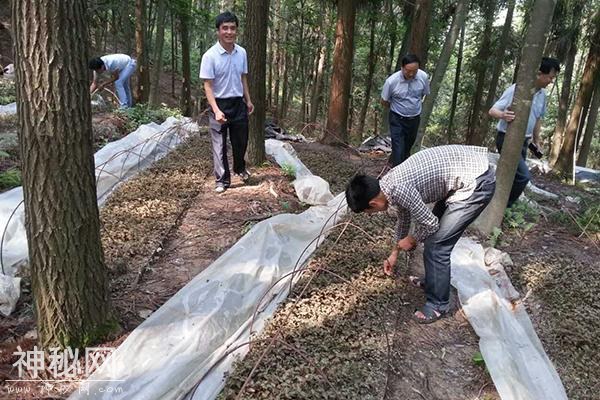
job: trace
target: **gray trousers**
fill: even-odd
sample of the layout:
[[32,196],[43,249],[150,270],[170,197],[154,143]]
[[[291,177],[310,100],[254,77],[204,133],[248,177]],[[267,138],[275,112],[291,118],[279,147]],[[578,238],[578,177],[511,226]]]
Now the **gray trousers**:
[[490,201],[493,196],[495,188],[495,170],[490,167],[487,172],[477,178],[475,190],[468,199],[447,204],[445,199],[437,202],[432,212],[439,218],[439,230],[424,241],[425,289],[427,301],[433,305],[438,311],[447,312],[449,308],[451,265],[450,260],[451,252],[464,231],[479,215]]

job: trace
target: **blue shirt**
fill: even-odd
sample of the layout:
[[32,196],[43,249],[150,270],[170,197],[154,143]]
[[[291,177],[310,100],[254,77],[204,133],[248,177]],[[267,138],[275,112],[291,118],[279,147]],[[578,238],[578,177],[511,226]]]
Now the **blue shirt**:
[[247,74],[248,70],[247,57],[245,49],[235,43],[232,53],[228,53],[218,42],[205,52],[202,58],[199,77],[204,80],[212,80],[215,98],[222,98],[243,97],[242,74]]
[[[542,88],[535,93],[533,97],[531,108],[529,115],[526,133],[526,138],[530,138],[533,136],[533,132],[536,122],[545,115],[546,109],[546,99],[545,90]],[[505,111],[507,107],[511,105],[514,95],[516,84],[513,84],[505,90],[501,97],[496,102],[492,107],[502,111]],[[497,131],[506,132],[508,124],[505,120],[501,119],[500,120],[497,125]]]
[[430,93],[430,87],[427,73],[419,69],[413,79],[407,80],[404,77],[401,70],[389,76],[386,80],[382,89],[381,98],[385,101],[390,103],[390,109],[394,112],[405,117],[413,117],[419,115],[422,109],[422,98]]

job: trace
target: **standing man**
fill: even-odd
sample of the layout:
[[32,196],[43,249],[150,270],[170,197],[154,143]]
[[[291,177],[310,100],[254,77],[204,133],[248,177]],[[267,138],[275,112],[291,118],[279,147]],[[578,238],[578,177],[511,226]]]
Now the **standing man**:
[[[373,177],[362,175],[355,176],[346,187],[346,202],[352,211],[371,213],[386,211],[389,205],[397,207],[397,222],[394,246],[389,257],[383,262],[384,272],[391,276],[400,250],[408,251],[413,250],[418,242],[424,242],[425,279],[411,278],[413,284],[425,290],[426,304],[413,315],[418,323],[432,323],[448,313],[450,292],[450,256],[453,248],[466,228],[482,211],[490,201],[495,189],[495,170],[489,165],[486,148],[469,146],[450,145],[431,148],[417,152],[400,165],[392,169],[379,181]],[[408,234],[412,219],[416,223],[414,234]],[[431,203],[436,203],[432,210],[426,206]]]
[[[136,68],[136,60],[125,54],[111,54],[100,57],[97,57],[90,60],[88,65],[94,72],[93,77],[93,81],[90,87],[90,93],[101,89],[114,82],[120,104],[120,108],[127,108],[132,107],[133,103],[130,86],[130,78]],[[97,80],[98,76],[107,71],[111,74],[111,78],[105,83],[98,85]]]
[[427,73],[420,69],[420,61],[416,55],[408,54],[401,59],[401,70],[389,76],[386,80],[383,87],[381,97],[382,104],[390,109],[389,116],[390,132],[392,143],[392,152],[389,163],[394,167],[406,160],[409,156],[417,135],[423,98],[431,92]]
[[245,49],[235,43],[238,25],[238,18],[232,12],[224,12],[216,17],[216,25],[218,41],[202,57],[200,72],[200,78],[204,80],[204,88],[210,108],[209,113],[209,119],[216,184],[216,193],[222,193],[229,187],[231,180],[227,154],[227,136],[229,132],[233,156],[233,171],[245,182],[249,179],[250,175],[246,168],[244,156],[246,152],[248,140],[248,115],[252,113],[254,108],[250,98],[247,80],[248,68],[247,57]]
[[[540,140],[541,120],[545,114],[546,110],[546,94],[545,89],[549,84],[553,82],[560,69],[560,65],[558,59],[543,57],[535,82],[535,86],[537,90],[533,97],[524,141],[518,166],[509,197],[507,207],[511,207],[521,195],[528,183],[531,177],[529,169],[526,163],[527,151],[530,141],[535,145],[540,147]],[[511,110],[511,106],[515,90],[516,84],[513,84],[505,90],[501,97],[496,102],[489,111],[489,115],[498,119],[497,130],[496,145],[498,152],[501,152],[508,124],[515,119],[515,113]]]

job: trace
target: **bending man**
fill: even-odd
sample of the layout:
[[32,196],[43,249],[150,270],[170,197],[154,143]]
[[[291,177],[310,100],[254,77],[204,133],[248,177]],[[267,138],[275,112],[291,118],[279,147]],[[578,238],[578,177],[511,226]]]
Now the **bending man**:
[[[94,71],[93,81],[90,87],[90,93],[101,89],[114,82],[118,98],[119,98],[120,108],[127,108],[132,107],[133,103],[130,86],[130,78],[136,68],[136,60],[125,54],[112,54],[94,58],[89,61],[89,68]],[[98,76],[108,71],[112,77],[105,83],[98,85],[97,80]]]
[[[466,228],[483,210],[492,198],[495,188],[495,170],[489,166],[486,148],[468,146],[450,145],[431,148],[414,154],[403,163],[389,171],[380,181],[373,177],[362,175],[355,176],[346,187],[346,199],[349,207],[355,212],[375,213],[385,211],[391,204],[397,208],[397,223],[394,246],[389,256],[383,263],[385,274],[392,275],[400,250],[407,251],[413,250],[418,242],[424,242],[425,279],[412,282],[425,290],[427,302],[413,317],[420,323],[432,323],[449,312],[450,280],[450,255],[456,243]],[[416,223],[414,234],[409,234],[411,219]],[[432,210],[426,207],[430,203],[436,203]]]

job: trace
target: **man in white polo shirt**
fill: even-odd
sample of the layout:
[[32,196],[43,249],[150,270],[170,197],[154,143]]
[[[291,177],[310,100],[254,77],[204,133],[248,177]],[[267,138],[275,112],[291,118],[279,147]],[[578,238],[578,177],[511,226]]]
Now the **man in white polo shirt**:
[[[96,90],[100,90],[106,86],[114,82],[120,104],[120,108],[130,108],[133,104],[133,100],[130,87],[130,78],[136,68],[136,60],[125,54],[112,54],[99,57],[97,57],[90,60],[88,65],[94,72],[93,81],[90,87],[90,94]],[[98,76],[104,72],[108,72],[112,75],[108,81],[98,86],[97,80]]]
[[390,167],[394,167],[401,163],[409,157],[411,149],[416,139],[419,124],[423,98],[431,92],[427,73],[420,69],[420,61],[415,54],[406,54],[401,61],[401,69],[387,78],[382,89],[381,100],[383,105],[390,108],[389,116],[390,132],[392,143],[392,153],[389,161]]
[[245,182],[249,179],[250,175],[246,168],[244,156],[246,152],[248,140],[248,115],[253,112],[254,107],[251,101],[247,82],[248,66],[247,57],[245,49],[235,43],[237,33],[238,21],[237,17],[231,12],[225,12],[217,16],[216,21],[217,36],[218,40],[202,57],[199,77],[204,80],[204,87],[209,106],[209,123],[211,136],[216,190],[220,194],[230,186],[231,179],[227,155],[227,136],[229,132],[233,156],[233,171]]

